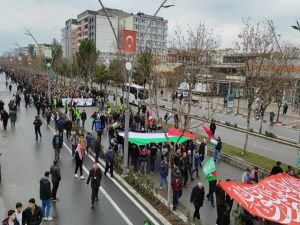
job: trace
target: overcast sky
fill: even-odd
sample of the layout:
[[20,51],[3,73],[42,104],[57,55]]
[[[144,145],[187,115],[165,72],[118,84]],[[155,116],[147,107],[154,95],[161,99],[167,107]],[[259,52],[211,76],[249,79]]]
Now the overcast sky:
[[[208,27],[214,28],[220,35],[222,39],[222,48],[229,47],[233,47],[233,43],[241,29],[243,17],[250,18],[254,22],[265,19],[272,19],[276,25],[278,31],[284,40],[288,40],[300,47],[300,33],[290,27],[296,24],[296,19],[300,20],[299,9],[300,11],[300,0],[168,0],[168,4],[175,4],[173,8],[163,9],[158,14],[169,21],[169,37],[173,36],[175,26],[180,25],[184,28],[188,25],[192,27],[201,21],[206,23]],[[101,9],[98,0],[0,0],[0,55],[11,48],[15,48],[15,42],[24,47],[33,41],[29,37],[24,35],[25,29],[29,29],[34,35],[39,43],[48,43],[54,38],[60,40],[61,32],[65,21],[69,18],[75,18],[80,13],[88,9],[93,10]],[[107,7],[120,9],[130,13],[136,13],[139,11],[153,15],[162,0],[103,0],[103,4]]]

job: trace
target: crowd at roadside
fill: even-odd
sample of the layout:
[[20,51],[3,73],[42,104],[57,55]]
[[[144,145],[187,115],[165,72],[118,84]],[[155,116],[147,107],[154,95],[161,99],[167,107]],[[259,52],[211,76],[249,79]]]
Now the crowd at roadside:
[[[113,169],[116,157],[123,156],[123,139],[119,134],[122,130],[125,124],[124,107],[121,105],[117,107],[113,106],[108,100],[106,96],[99,96],[98,108],[99,110],[91,115],[86,115],[85,111],[80,109],[73,103],[65,105],[65,117],[55,111],[57,106],[53,100],[50,104],[47,99],[45,90],[33,89],[28,84],[18,80],[19,79],[12,74],[7,73],[10,78],[13,82],[17,82],[18,88],[16,95],[23,93],[25,102],[26,102],[26,95],[30,95],[36,108],[37,112],[36,123],[34,122],[36,134],[36,140],[41,135],[37,128],[39,123],[40,110],[42,110],[42,116],[46,117],[49,126],[53,115],[55,126],[57,132],[54,136],[52,142],[54,151],[55,165],[59,163],[59,156],[63,141],[69,142],[72,146],[72,155],[76,161],[76,166],[74,176],[79,177],[76,172],[80,171],[80,179],[85,179],[82,173],[82,165],[85,156],[89,154],[92,148],[96,153],[96,163],[101,152],[105,152],[105,159],[106,163],[105,176],[109,169],[111,177],[113,177]],[[206,140],[202,140],[198,149],[195,149],[192,139],[179,145],[163,143],[161,144],[153,143],[148,145],[140,146],[133,144],[129,144],[129,161],[135,170],[139,170],[144,173],[148,173],[148,168],[150,168],[150,173],[159,172],[161,177],[160,186],[161,189],[168,187],[170,181],[173,195],[173,210],[177,210],[180,197],[189,179],[192,182],[199,177],[199,170],[202,166],[206,153]],[[202,183],[198,182],[193,189],[191,195],[191,202],[195,207],[194,218],[200,219],[200,209],[203,204],[205,197],[211,202],[211,206],[215,207],[214,195],[216,198],[216,202],[218,218],[216,224],[229,224],[233,201],[230,198],[222,189],[216,180],[209,183],[209,190],[206,194]],[[138,113],[131,112],[130,121],[130,127],[132,131],[141,132],[155,132],[163,127],[162,118],[153,118],[155,117],[145,105],[142,105]],[[97,191],[101,182],[102,174],[95,168],[91,169],[91,176],[97,177],[97,182],[93,188],[92,184],[92,195],[96,202],[98,194]],[[242,182],[247,183],[258,182],[257,167],[251,172],[247,170],[242,176]],[[74,123],[83,128],[88,118],[97,135],[95,140],[90,132],[86,134],[75,128]],[[176,150],[173,161],[173,166],[172,177],[169,179],[167,175],[168,163],[170,159],[170,152],[173,148]],[[243,210],[242,214],[243,224],[251,224],[252,217],[247,211]],[[49,208],[45,202],[42,208],[42,219],[48,220],[52,219],[44,209]],[[53,182],[50,200],[48,187],[48,193],[47,201],[57,199],[53,195],[53,189],[58,190]],[[215,161],[219,160],[219,154],[221,150],[221,144],[215,150]],[[51,170],[45,172],[45,176],[41,181],[48,180],[50,187],[49,177]],[[29,204],[29,209],[36,207],[34,199],[30,199]],[[108,144],[102,143],[103,134],[108,136]],[[155,162],[160,159],[160,166],[159,170],[155,168]],[[216,128],[213,122],[210,127],[211,132],[215,132]],[[12,106],[18,105],[16,96],[12,101]],[[10,210],[8,218],[12,219],[15,215]],[[64,129],[66,132],[66,138],[64,139]],[[94,201],[90,207],[94,208]]]

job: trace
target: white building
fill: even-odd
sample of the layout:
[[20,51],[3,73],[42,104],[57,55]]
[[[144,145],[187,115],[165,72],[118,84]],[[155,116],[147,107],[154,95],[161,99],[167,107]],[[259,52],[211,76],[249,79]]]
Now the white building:
[[[137,31],[137,49],[139,48],[139,44],[143,38],[141,45],[141,50],[145,49],[146,46],[151,48],[154,54],[154,55],[163,56],[167,55],[167,39],[168,25],[168,21],[160,17],[155,17],[150,26],[146,34],[145,33],[147,28],[149,24],[153,18],[153,16],[147,15],[143,13],[137,13],[136,15],[132,14],[128,17],[121,20],[120,23],[119,28],[121,31],[125,29]],[[145,35],[144,39],[143,39],[144,34]]]
[[[98,13],[101,15],[96,15],[96,25],[95,23],[96,28],[95,32],[96,36],[96,47],[98,51],[99,49],[100,55],[100,57],[103,62],[108,62],[108,61],[113,59],[118,51],[117,45],[115,37],[108,20],[106,16],[101,12]],[[113,28],[116,34],[117,36],[118,34],[118,25],[119,23],[118,16],[114,15],[111,15],[110,18]]]
[[65,27],[61,30],[62,34],[61,38],[62,42],[62,46],[63,56],[64,58],[71,59],[73,54],[72,53],[72,41],[74,34],[73,30],[77,30],[78,25],[77,24],[77,20],[75,19],[70,19],[65,22]]

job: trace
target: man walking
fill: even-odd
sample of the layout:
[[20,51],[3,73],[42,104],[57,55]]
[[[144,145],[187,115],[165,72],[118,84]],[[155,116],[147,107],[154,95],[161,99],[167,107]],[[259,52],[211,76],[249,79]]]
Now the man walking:
[[195,210],[193,216],[193,218],[200,220],[200,213],[199,211],[200,209],[203,205],[204,198],[205,192],[203,185],[201,182],[197,182],[199,183],[192,189],[191,197],[190,198],[190,202],[194,204]]
[[93,210],[95,201],[99,201],[98,193],[100,185],[101,185],[102,173],[100,169],[97,165],[96,163],[93,163],[92,169],[89,172],[89,174],[86,185],[87,184],[88,185],[91,180],[91,187],[92,191],[91,198],[91,207]]
[[47,126],[49,126],[52,114],[51,108],[49,106],[46,112],[46,114]]
[[213,180],[209,181],[209,192],[206,196],[209,201],[211,201],[211,206],[214,207],[215,207],[214,202],[214,193],[216,188],[217,182],[216,180]]
[[85,123],[86,119],[87,119],[87,115],[84,109],[81,114],[82,126],[82,128],[86,128],[84,127]]
[[4,130],[6,130],[9,117],[9,116],[6,110],[4,109],[1,114],[1,120],[3,124]]
[[37,141],[38,139],[38,133],[41,139],[42,136],[41,133],[40,128],[42,124],[42,123],[38,116],[36,116],[34,121],[33,123],[35,131],[36,139]]
[[106,165],[104,174],[106,177],[106,174],[110,168],[110,172],[112,179],[113,177],[113,166],[114,156],[114,152],[111,146],[110,146],[108,150],[105,155],[106,163]]
[[50,217],[51,203],[51,185],[49,179],[50,172],[48,171],[45,172],[45,177],[43,177],[40,181],[40,198],[42,201],[42,208],[43,216],[44,220],[49,221],[53,220],[52,219],[52,217]]
[[55,152],[55,158],[53,158],[57,161],[59,161],[60,155],[60,151],[62,147],[63,143],[63,139],[62,136],[59,135],[59,131],[58,133],[57,131],[53,138],[52,142],[53,148]]
[[42,221],[43,217],[43,213],[41,207],[35,204],[35,199],[33,198],[31,198],[28,203],[28,207],[24,210],[22,217],[22,224],[25,225],[40,225]]
[[60,166],[59,168],[58,161],[56,160],[54,160],[53,164],[50,169],[51,179],[52,177],[52,198],[51,196],[52,201],[56,201],[58,200],[56,196],[59,185],[59,183],[61,179]]
[[15,124],[17,117],[17,112],[13,110],[12,109],[9,113],[9,117],[11,122],[11,128],[15,128]]

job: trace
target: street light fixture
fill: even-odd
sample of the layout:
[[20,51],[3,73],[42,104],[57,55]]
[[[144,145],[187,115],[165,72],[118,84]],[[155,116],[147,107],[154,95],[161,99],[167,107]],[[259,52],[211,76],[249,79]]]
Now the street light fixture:
[[[123,176],[127,176],[128,172],[128,148],[129,128],[129,121],[130,117],[129,104],[129,93],[131,81],[132,72],[132,68],[134,68],[134,65],[135,61],[132,62],[134,63],[127,62],[125,66],[129,73],[127,81],[128,81],[128,85],[126,90],[126,102],[125,119],[125,123],[124,142],[124,146],[123,167]],[[139,44],[137,48],[137,54],[138,54],[141,48],[141,44],[142,44],[149,28],[156,17],[161,8],[168,8],[173,6],[175,5],[165,5],[165,3],[169,0],[164,0],[156,11],[154,15],[151,19],[150,22],[147,27],[142,38],[142,39],[139,40]],[[117,44],[120,56],[122,57],[122,53],[120,48],[118,44],[119,42],[116,34],[108,14],[101,0],[98,0],[103,9],[108,20],[115,37]]]

